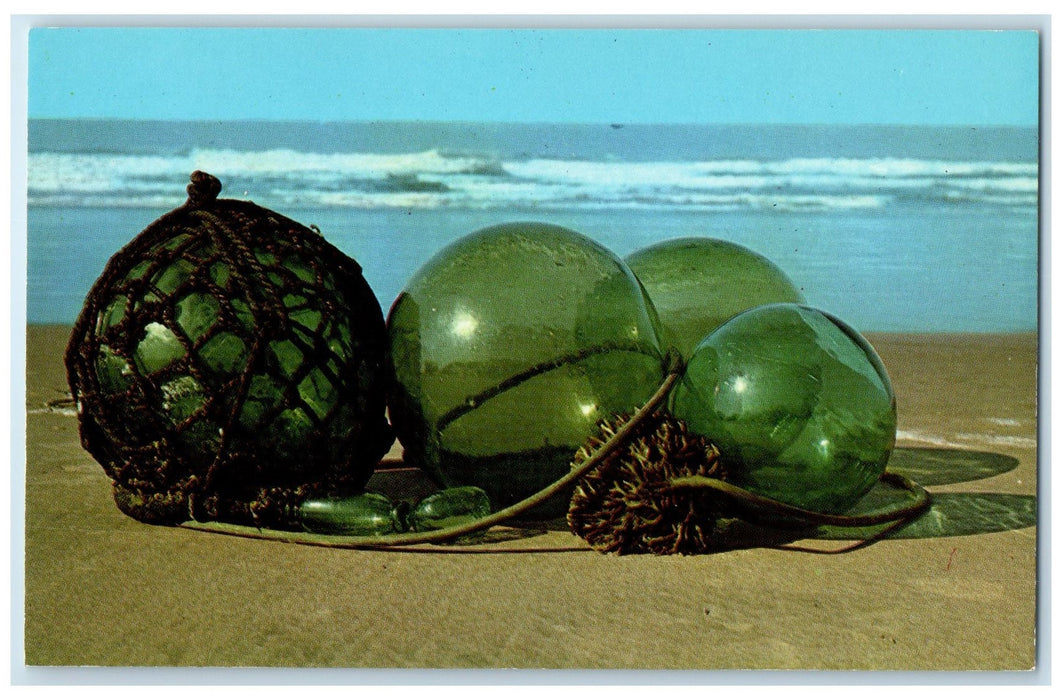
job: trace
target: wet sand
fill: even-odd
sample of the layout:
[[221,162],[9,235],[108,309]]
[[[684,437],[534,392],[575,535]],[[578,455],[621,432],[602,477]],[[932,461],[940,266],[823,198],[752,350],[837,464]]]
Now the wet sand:
[[[146,666],[557,669],[690,669],[1028,670],[1036,663],[1036,526],[1020,517],[1011,526],[963,528],[946,522],[941,536],[888,539],[845,554],[827,555],[759,548],[699,556],[609,556],[582,549],[583,543],[559,523],[509,532],[516,539],[482,546],[491,553],[341,551],[139,524],[116,510],[105,473],[79,445],[75,416],[46,406],[67,392],[62,358],[68,327],[29,327],[27,334],[27,431],[25,557],[25,661],[28,666]],[[1037,336],[1027,335],[870,335],[893,380],[899,408],[898,468],[907,464],[944,503],[980,497],[993,504],[1033,503],[1037,490],[1036,400]],[[384,488],[417,490],[416,473],[398,472],[373,478]],[[845,542],[806,539],[800,544],[829,549]]]

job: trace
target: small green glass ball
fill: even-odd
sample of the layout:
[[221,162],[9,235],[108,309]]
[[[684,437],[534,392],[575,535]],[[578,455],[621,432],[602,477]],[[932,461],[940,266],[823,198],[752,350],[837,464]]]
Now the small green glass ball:
[[731,482],[749,490],[804,509],[835,514],[844,513],[860,499],[882,475],[894,446],[897,421],[895,397],[886,369],[870,344],[844,322],[819,310],[797,304],[771,304],[745,311],[718,328],[698,345],[669,401],[673,415],[717,445]]
[[[486,491],[494,507],[506,507],[538,491],[567,472],[574,453],[596,429],[598,421],[617,412],[632,411],[650,397],[662,381],[664,369],[652,308],[633,274],[620,258],[586,236],[562,227],[540,223],[512,223],[490,227],[464,237],[439,252],[412,277],[390,311],[387,323],[397,385],[389,403],[392,423],[410,461],[422,467],[446,487],[477,486]],[[566,512],[566,498],[560,498],[534,515],[556,517]]]
[[188,202],[157,220],[113,256],[88,295],[68,345],[66,360],[71,391],[78,404],[82,443],[113,480],[117,505],[130,516],[149,522],[171,522],[189,519],[256,520],[266,510],[279,513],[300,497],[339,486],[354,490],[364,485],[393,440],[385,413],[390,371],[382,310],[357,264],[314,231],[280,215],[245,201],[214,199],[221,186],[212,175],[195,174]]
[[779,267],[762,255],[736,243],[707,237],[689,237],[664,241],[632,253],[625,260],[645,288],[655,307],[665,332],[662,341],[669,342],[688,360],[696,346],[703,338],[736,314],[759,305],[771,303],[805,303],[805,298],[801,292]]

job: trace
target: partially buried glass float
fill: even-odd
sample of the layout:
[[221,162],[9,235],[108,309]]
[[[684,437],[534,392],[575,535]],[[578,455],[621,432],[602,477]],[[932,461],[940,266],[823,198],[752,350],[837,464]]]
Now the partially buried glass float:
[[687,360],[703,338],[736,314],[754,307],[770,303],[805,303],[803,293],[777,264],[751,249],[730,241],[705,237],[686,237],[663,241],[632,253],[624,259],[645,288],[654,305],[664,331],[663,342],[673,344]]
[[187,203],[155,221],[111,258],[89,294],[71,336],[66,355],[69,383],[78,407],[82,443],[112,479],[116,503],[127,515],[151,523],[174,523],[190,519],[282,526],[288,514],[307,498],[361,490],[393,439],[385,415],[389,370],[383,313],[358,264],[326,241],[320,233],[250,202],[216,198],[222,187],[216,177],[198,171],[192,175]]
[[[389,405],[391,420],[409,462],[422,467],[446,487],[475,486],[485,490],[495,508],[507,507],[533,494],[568,472],[573,453],[592,434],[603,417],[637,408],[659,388],[665,369],[654,312],[638,281],[620,258],[584,235],[559,226],[537,223],[509,223],[486,228],[456,241],[438,253],[413,276],[392,307],[387,324],[396,382]],[[529,513],[535,517],[555,517],[565,512],[570,490]]]

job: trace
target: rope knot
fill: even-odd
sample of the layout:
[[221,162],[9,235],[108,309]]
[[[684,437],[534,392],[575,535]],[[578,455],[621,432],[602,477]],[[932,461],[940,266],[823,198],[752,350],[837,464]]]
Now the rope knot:
[[220,180],[211,174],[197,170],[190,175],[190,183],[187,188],[189,205],[201,208],[207,207],[213,204],[222,188]]

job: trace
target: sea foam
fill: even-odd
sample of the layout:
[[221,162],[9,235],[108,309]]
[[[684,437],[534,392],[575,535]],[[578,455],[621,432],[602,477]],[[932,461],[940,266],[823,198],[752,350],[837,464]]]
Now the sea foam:
[[742,159],[647,161],[546,158],[505,158],[436,149],[396,153],[359,152],[319,153],[280,148],[257,150],[198,148],[174,155],[55,152],[31,152],[28,163],[29,205],[38,206],[155,207],[172,203],[191,170],[211,171],[226,184],[226,195],[239,197],[252,192],[255,200],[280,206],[431,209],[444,206],[476,209],[526,207],[545,209],[641,209],[821,211],[882,208],[899,199],[950,202],[958,201],[1015,207],[1036,207],[1039,190],[1037,163],[1003,161],[954,161],[902,158],[795,158],[765,161]]

